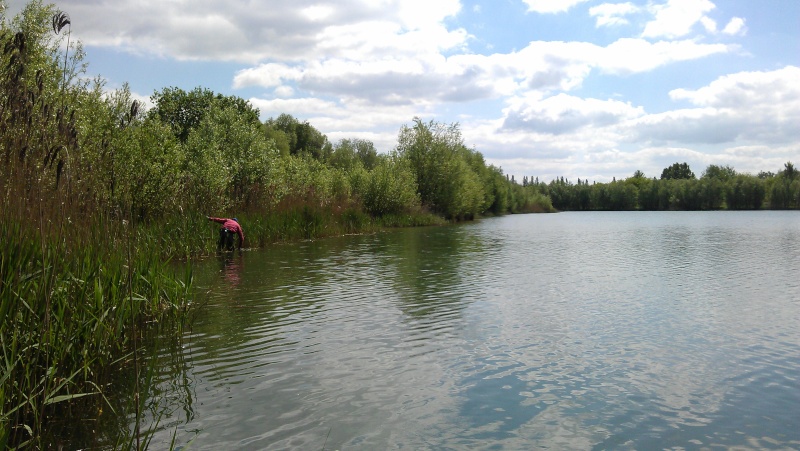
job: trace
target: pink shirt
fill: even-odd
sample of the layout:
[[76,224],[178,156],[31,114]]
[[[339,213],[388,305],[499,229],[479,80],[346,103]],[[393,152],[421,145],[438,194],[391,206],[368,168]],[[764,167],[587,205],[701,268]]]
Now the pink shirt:
[[230,231],[239,234],[240,242],[243,244],[245,239],[242,227],[237,222],[232,219],[226,218],[221,218],[209,217],[209,219],[215,222],[222,224],[222,227]]

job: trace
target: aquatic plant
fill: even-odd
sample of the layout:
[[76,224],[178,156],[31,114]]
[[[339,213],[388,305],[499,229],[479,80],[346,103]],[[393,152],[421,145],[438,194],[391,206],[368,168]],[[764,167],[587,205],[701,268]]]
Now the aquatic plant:
[[[34,232],[3,216],[0,220],[0,327],[2,377],[0,381],[0,445],[17,447],[29,444],[41,447],[50,420],[59,416],[67,402],[87,396],[102,396],[101,374],[127,352],[137,353],[137,340],[146,321],[163,321],[165,314],[180,317],[186,309],[191,287],[191,273],[180,275],[153,249],[133,248],[136,230],[113,230],[105,224],[79,224],[77,233],[70,229],[70,240],[56,231]],[[96,240],[95,230],[110,233],[105,240]]]

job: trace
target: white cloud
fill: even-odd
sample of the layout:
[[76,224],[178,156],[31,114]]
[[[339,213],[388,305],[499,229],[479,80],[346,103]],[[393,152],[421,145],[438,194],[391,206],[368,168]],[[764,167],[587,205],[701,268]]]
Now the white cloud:
[[589,13],[591,16],[596,17],[596,27],[626,25],[630,23],[625,17],[639,12],[642,9],[631,3],[619,3],[615,4],[605,3],[600,5],[590,8]]
[[717,31],[717,22],[712,19],[706,16],[705,16],[700,19],[700,21],[708,33],[715,34]]
[[302,70],[283,64],[268,63],[260,65],[256,67],[238,71],[234,76],[233,87],[237,89],[252,86],[275,87],[279,87],[287,80],[296,80],[300,78],[302,74]]
[[800,78],[800,67],[788,66],[782,69],[767,72],[763,71],[743,72],[720,77],[707,86],[697,90],[676,89],[668,93],[673,100],[687,100],[696,105],[706,107],[739,109],[744,114],[749,114],[754,109],[766,108],[772,110],[780,117],[790,114],[795,115],[800,115],[800,86],[797,82]]
[[649,116],[634,124],[639,138],[675,142],[700,143],[742,143],[765,142],[781,144],[800,142],[800,130],[797,126],[800,121],[800,87],[796,82],[800,77],[800,67],[789,66],[783,69],[769,72],[744,72],[721,77],[707,86],[697,90],[676,89],[670,92],[670,97],[675,100],[687,100],[699,108],[677,110]]
[[629,162],[626,153],[618,147],[625,137],[618,129],[624,124],[645,114],[643,109],[625,102],[585,98],[563,94],[545,96],[530,93],[512,98],[503,112],[503,117],[495,120],[479,120],[466,123],[464,129],[465,140],[476,145],[478,149],[492,149],[485,153],[488,162],[505,168],[507,173],[539,177],[546,181],[559,176],[588,178],[591,174],[598,181],[604,180],[599,174],[609,172],[619,174],[632,173],[636,168],[628,170]]
[[649,115],[628,124],[632,142],[665,144],[671,143],[716,144],[736,142],[747,129],[747,125],[742,117],[733,114],[729,111],[712,108],[698,108],[694,109],[675,110],[662,113]]
[[389,1],[385,0],[380,3],[388,4],[396,4],[398,8],[398,16],[406,29],[424,29],[430,27],[438,27],[443,19],[457,15],[461,9],[461,4],[459,0],[439,0],[435,1],[425,0],[395,0]]
[[534,41],[518,52],[488,55],[462,54],[446,58],[439,54],[425,54],[414,57],[399,52],[395,55],[367,61],[341,58],[335,58],[293,66],[271,63],[239,71],[234,78],[234,87],[260,86],[273,88],[289,86],[316,95],[332,96],[343,100],[352,99],[395,105],[429,105],[435,103],[460,103],[489,99],[498,99],[529,91],[546,93],[578,89],[594,68],[612,74],[627,74],[649,71],[673,62],[701,58],[712,54],[728,52],[733,48],[722,44],[700,44],[693,41],[665,41],[653,43],[640,39],[619,39],[605,48],[590,43]]
[[310,21],[321,21],[328,18],[333,15],[334,11],[332,7],[328,5],[311,5],[300,10],[301,14],[305,15]]
[[666,4],[652,6],[656,18],[646,24],[642,36],[648,38],[677,38],[685,36],[689,34],[694,26],[704,18],[706,13],[714,9],[715,5],[708,0],[668,0]]
[[435,114],[430,105],[385,105],[356,100],[341,102],[319,98],[267,99],[253,97],[248,100],[254,107],[258,108],[263,118],[274,117],[284,113],[290,114],[302,120],[308,120],[316,128],[324,132],[332,142],[345,138],[358,137],[371,140],[379,151],[388,152],[396,145],[397,134],[401,125],[416,116],[429,117]]
[[378,2],[363,0],[345,0],[323,4],[314,1],[274,2],[266,6],[256,6],[248,2],[226,2],[177,0],[168,2],[141,0],[134,2],[92,2],[81,0],[63,0],[58,7],[81,19],[81,27],[73,26],[73,33],[89,46],[124,48],[134,54],[154,54],[179,60],[207,60],[248,62],[253,63],[271,60],[309,60],[330,56],[331,50],[346,55],[358,54],[366,58],[390,49],[406,51],[436,51],[462,46],[467,36],[463,30],[448,30],[443,23],[444,19],[458,14],[461,7],[459,0],[385,0]]
[[[178,0],[164,4],[149,0],[123,3],[113,8],[105,3],[89,5],[79,0],[64,0],[64,6],[76,17],[86,17],[84,43],[98,45],[120,45],[133,51],[150,52],[179,59],[200,59],[254,62],[252,67],[240,70],[234,75],[232,86],[236,89],[259,86],[269,88],[280,98],[306,95],[423,106],[436,102],[464,102],[486,99],[498,99],[528,90],[547,92],[568,91],[578,88],[594,68],[606,73],[625,74],[646,71],[674,62],[730,51],[729,47],[687,41],[650,43],[641,39],[621,39],[606,47],[584,42],[533,42],[517,52],[482,55],[471,54],[467,48],[469,33],[461,28],[447,28],[446,19],[455,17],[462,9],[459,0],[384,0],[378,3],[362,0],[349,0],[324,4],[307,0],[294,4],[277,4],[269,8],[249,8],[247,4],[235,2],[224,5],[206,0],[197,1],[188,6],[188,0]],[[631,3],[601,5],[591,9],[599,20],[610,21],[641,10]],[[530,1],[531,10],[552,11],[570,9],[582,0],[554,1]]]
[[270,117],[279,115],[284,112],[296,115],[300,117],[306,117],[319,114],[319,112],[324,111],[333,112],[340,111],[340,107],[337,103],[317,98],[287,99],[278,99],[268,100],[257,98],[252,98],[248,100],[254,107],[258,108],[263,116]]
[[[732,36],[743,36],[746,34],[747,30],[744,19],[736,17],[733,17],[721,31],[724,34]],[[716,34],[719,32],[716,21],[706,16],[704,16],[700,21],[708,33],[712,34]]]
[[528,11],[545,14],[546,13],[558,13],[565,12],[578,4],[588,1],[586,0],[523,0],[528,6]]
[[725,26],[722,32],[729,35],[744,35],[747,30],[745,24],[745,20],[741,18],[735,17]]
[[585,99],[561,93],[545,99],[540,99],[536,96],[511,99],[509,108],[504,111],[505,119],[502,130],[507,131],[522,131],[540,134],[561,135],[574,132],[580,129],[588,127],[600,128],[618,124],[623,120],[635,118],[644,115],[642,107],[633,107],[628,103],[612,100]]
[[800,153],[800,88],[794,80],[800,79],[800,67],[789,66],[779,70],[766,72],[743,72],[722,77],[697,90],[677,89],[669,94],[673,100],[690,102],[694,107],[649,114],[640,106],[615,100],[601,100],[562,94],[547,96],[534,93],[512,98],[499,119],[470,122],[465,128],[465,139],[483,149],[491,149],[486,160],[518,175],[538,176],[546,180],[560,176],[607,181],[613,176],[626,177],[638,169],[651,176],[658,176],[663,168],[677,161],[687,161],[697,173],[710,164],[730,164],[739,171],[755,173],[762,170],[774,170]]
[[608,73],[625,74],[648,71],[674,62],[698,59],[712,55],[730,52],[737,47],[720,44],[702,44],[692,40],[670,41],[660,41],[652,43],[642,39],[624,38],[613,43],[598,53],[596,63],[601,70]]
[[290,86],[279,86],[274,90],[274,94],[276,98],[292,98],[295,94],[295,89]]

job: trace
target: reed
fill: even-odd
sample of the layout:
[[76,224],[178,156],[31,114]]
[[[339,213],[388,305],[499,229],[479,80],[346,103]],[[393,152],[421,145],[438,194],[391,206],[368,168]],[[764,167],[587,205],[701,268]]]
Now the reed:
[[76,400],[85,397],[102,397],[102,374],[128,352],[136,352],[135,341],[145,328],[147,322],[182,317],[187,308],[191,284],[191,270],[179,275],[156,248],[139,246],[147,241],[133,226],[108,224],[108,219],[77,225],[75,232],[56,225],[49,228],[25,227],[22,222],[5,216],[0,219],[0,335],[2,376],[0,382],[0,449],[31,446],[38,448],[47,447],[48,425]]
[[383,228],[421,227],[428,226],[437,226],[449,223],[443,217],[427,212],[419,211],[417,212],[411,212],[404,214],[390,214],[384,215],[376,219],[376,223]]

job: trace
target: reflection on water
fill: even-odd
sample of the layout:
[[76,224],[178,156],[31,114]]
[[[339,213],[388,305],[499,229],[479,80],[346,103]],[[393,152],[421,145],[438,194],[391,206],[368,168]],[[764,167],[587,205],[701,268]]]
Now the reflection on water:
[[220,271],[223,276],[223,278],[228,285],[230,289],[235,289],[239,286],[241,279],[241,274],[244,263],[244,259],[242,253],[225,253],[217,257],[221,263],[221,267]]
[[800,448],[800,327],[800,215],[796,212],[626,212],[512,216],[453,227],[415,229],[278,246],[202,262],[195,269],[196,281],[204,295],[191,330],[178,345],[162,351],[163,367],[155,393],[163,393],[161,427],[151,442],[157,448],[168,446],[174,433],[178,445],[196,449],[620,449],[737,447],[743,449]]

